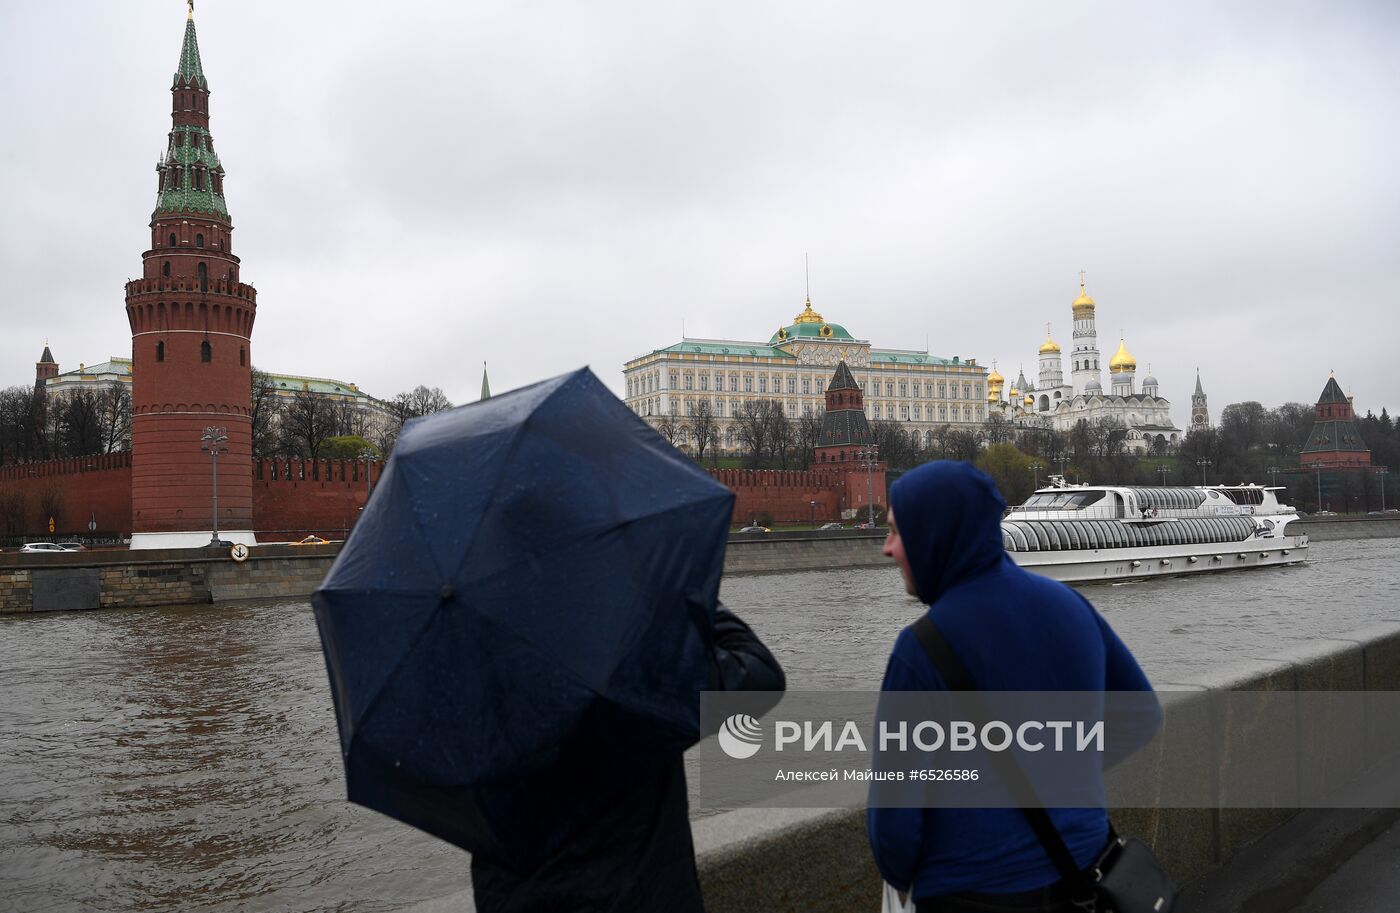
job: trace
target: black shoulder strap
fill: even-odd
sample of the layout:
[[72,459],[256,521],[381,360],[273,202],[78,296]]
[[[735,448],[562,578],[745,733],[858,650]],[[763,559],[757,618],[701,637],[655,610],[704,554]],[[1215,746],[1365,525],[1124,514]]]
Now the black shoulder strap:
[[[1047,811],[1039,805],[1033,786],[1013,756],[1007,752],[984,752],[985,756],[997,770],[1017,801],[1021,803],[1021,809],[1064,881],[1071,885],[1084,886],[1084,876]],[[965,668],[936,624],[925,613],[912,626],[913,632],[949,689],[961,693],[961,701],[975,719],[989,719],[991,715]]]

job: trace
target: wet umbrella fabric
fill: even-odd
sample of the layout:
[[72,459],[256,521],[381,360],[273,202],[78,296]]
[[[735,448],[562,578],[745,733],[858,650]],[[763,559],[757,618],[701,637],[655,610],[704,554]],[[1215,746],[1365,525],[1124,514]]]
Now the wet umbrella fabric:
[[699,740],[698,695],[709,673],[708,628],[716,601],[733,496],[636,416],[585,368],[520,390],[408,423],[362,517],[313,600],[337,714],[349,798],[473,851],[527,864],[559,847],[589,804],[576,800],[583,789],[605,802],[607,793]]

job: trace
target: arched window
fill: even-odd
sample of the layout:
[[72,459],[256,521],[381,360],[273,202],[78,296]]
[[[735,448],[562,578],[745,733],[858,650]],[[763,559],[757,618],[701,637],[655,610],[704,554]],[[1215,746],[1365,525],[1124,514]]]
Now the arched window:
[[165,277],[169,277],[171,274],[171,266],[170,261],[164,261],[162,267],[162,275]]
[[240,367],[246,366],[246,348],[240,347],[239,363]]
[[201,291],[207,291],[208,285],[207,266],[204,262],[200,262],[197,266],[197,273]]
[[165,361],[165,343],[159,341],[156,345],[156,361]]
[[175,234],[171,233],[169,236],[169,246],[173,247],[177,246],[177,239]]
[[204,237],[202,233],[196,234],[195,246],[202,249],[205,245],[204,242]]
[[206,340],[201,343],[201,362],[208,363],[212,361],[212,349],[210,341]]

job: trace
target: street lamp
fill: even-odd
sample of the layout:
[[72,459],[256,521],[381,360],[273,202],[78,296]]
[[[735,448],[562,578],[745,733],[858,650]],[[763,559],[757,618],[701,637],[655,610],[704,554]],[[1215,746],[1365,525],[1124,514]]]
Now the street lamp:
[[1167,483],[1167,475],[1169,468],[1166,464],[1160,464],[1158,468],[1162,481],[1162,487],[1166,487]]
[[1206,486],[1206,469],[1212,465],[1212,461],[1205,458],[1196,460],[1196,465],[1201,468],[1202,480],[1201,485]]
[[873,469],[878,459],[878,445],[872,444],[865,448],[856,451],[858,459],[864,460],[867,472],[868,527],[874,529],[873,514]]
[[1270,466],[1266,471],[1270,474],[1271,480],[1271,486],[1277,487],[1277,474],[1279,471],[1278,467]]
[[1033,473],[1034,483],[1034,489],[1038,490],[1039,486],[1038,481],[1038,474],[1044,467],[1037,462],[1033,462],[1029,467]]
[[213,512],[212,533],[210,547],[218,547],[222,544],[219,537],[218,530],[217,483],[217,457],[220,452],[228,452],[226,428],[213,426],[208,426],[203,430],[201,450],[209,453],[211,457],[212,499]]
[[372,462],[377,455],[373,451],[365,450],[360,454],[360,458],[366,462],[366,506],[371,493],[371,482]]
[[1386,511],[1385,502],[1385,484],[1388,473],[1388,468],[1380,468],[1375,470],[1376,474],[1380,479],[1381,507],[1382,514]]
[[815,515],[816,503],[815,499],[810,501],[811,511],[811,525],[815,528]]

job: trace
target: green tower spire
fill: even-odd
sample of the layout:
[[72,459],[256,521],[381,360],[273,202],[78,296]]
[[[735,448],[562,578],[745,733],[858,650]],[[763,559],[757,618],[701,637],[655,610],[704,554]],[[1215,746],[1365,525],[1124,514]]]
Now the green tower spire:
[[193,15],[192,5],[185,31],[178,69],[174,77],[174,84],[188,83],[195,84],[205,89],[209,88],[202,69]]
[[480,398],[482,400],[488,400],[491,396],[487,372],[486,363],[483,361],[483,374]]

